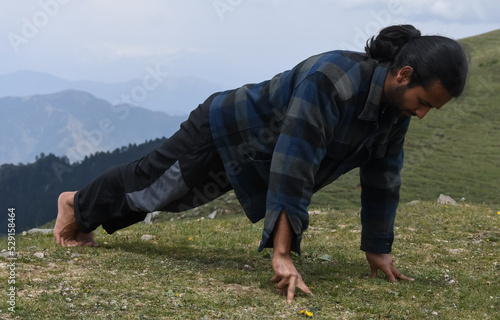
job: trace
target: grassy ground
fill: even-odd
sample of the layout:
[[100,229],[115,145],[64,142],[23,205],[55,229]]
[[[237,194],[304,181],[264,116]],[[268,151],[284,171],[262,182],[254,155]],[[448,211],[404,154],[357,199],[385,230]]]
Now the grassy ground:
[[[383,278],[367,279],[369,269],[363,253],[359,249],[360,227],[358,211],[336,211],[325,209],[311,212],[311,224],[302,243],[303,255],[293,257],[297,267],[315,294],[311,297],[300,293],[291,305],[287,305],[283,296],[278,295],[269,280],[272,275],[269,250],[259,254],[256,250],[261,236],[262,224],[253,225],[241,214],[235,213],[218,215],[215,220],[196,218],[160,222],[152,225],[138,224],[109,236],[98,228],[96,235],[100,248],[62,248],[55,245],[51,235],[16,235],[16,248],[19,254],[16,269],[16,290],[17,296],[15,313],[9,312],[5,290],[0,305],[2,319],[289,319],[309,318],[301,309],[312,313],[312,318],[323,319],[498,319],[500,307],[500,262],[499,258],[500,214],[486,206],[447,206],[425,202],[415,205],[402,205],[398,217],[393,255],[401,272],[417,280],[392,285]],[[0,277],[7,287],[8,261],[0,257]],[[140,240],[145,234],[155,237],[149,241]],[[7,242],[2,238],[0,248],[7,248]],[[34,253],[44,253],[43,258],[35,257]]]

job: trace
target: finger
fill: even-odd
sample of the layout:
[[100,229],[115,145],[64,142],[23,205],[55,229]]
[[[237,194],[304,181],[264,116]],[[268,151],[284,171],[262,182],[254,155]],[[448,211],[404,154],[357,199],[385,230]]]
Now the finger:
[[274,275],[270,280],[270,282],[274,283],[278,283],[281,279],[281,277],[277,275]]
[[378,274],[378,268],[370,266],[371,270],[370,278],[377,278]]
[[287,303],[289,303],[290,304],[293,300],[295,294],[296,282],[297,277],[291,277],[291,278],[288,285],[287,296]]
[[70,245],[70,240],[65,240],[63,237],[60,242],[61,246],[64,247],[69,247]]
[[68,246],[70,241],[74,241],[72,240],[68,240],[62,237],[59,239],[59,243],[62,247],[66,247]]
[[397,267],[392,266],[392,272],[395,276],[398,279],[412,281],[414,281],[414,279],[406,276],[400,273],[396,268]]
[[297,282],[297,287],[305,293],[313,295],[311,294],[313,294],[311,290],[309,288],[300,277]]
[[62,241],[61,245],[64,247],[72,247],[81,246],[82,244],[82,243],[77,241],[73,239],[67,240],[63,238],[62,237]]
[[400,273],[396,270],[395,274],[396,278],[403,280],[412,281],[414,281],[414,279],[406,276]]
[[416,279],[408,277],[401,274],[400,274],[398,278],[404,280],[410,281],[414,281]]
[[285,278],[281,279],[281,281],[279,281],[276,285],[278,289],[286,289],[286,288],[289,284],[289,282],[287,282],[287,279],[283,279]]
[[397,283],[397,282],[396,278],[391,269],[387,267],[384,267],[380,269],[385,273],[388,278],[388,280],[392,283]]

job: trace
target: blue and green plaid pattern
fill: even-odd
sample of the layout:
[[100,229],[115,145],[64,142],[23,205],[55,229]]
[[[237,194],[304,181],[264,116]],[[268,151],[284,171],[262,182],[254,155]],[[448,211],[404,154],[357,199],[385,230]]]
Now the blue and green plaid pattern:
[[291,249],[299,253],[302,235],[309,225],[308,207],[313,193],[354,168],[359,167],[362,187],[362,204],[361,219],[363,227],[361,249],[368,252],[388,253],[391,249],[393,238],[393,226],[399,199],[400,173],[403,161],[403,145],[410,118],[399,119],[389,114],[384,114],[379,107],[388,66],[369,58],[365,54],[345,51],[332,51],[308,58],[290,70],[274,76],[271,80],[256,84],[249,84],[237,89],[218,93],[213,100],[210,109],[210,125],[214,141],[234,190],[247,215],[253,223],[265,218],[263,235],[259,251],[266,247],[272,247],[272,232],[279,213],[285,208],[295,234]]

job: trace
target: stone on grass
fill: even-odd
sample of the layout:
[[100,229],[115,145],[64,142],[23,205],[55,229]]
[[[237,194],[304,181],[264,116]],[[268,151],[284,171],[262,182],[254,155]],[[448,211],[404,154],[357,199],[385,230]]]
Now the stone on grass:
[[217,212],[218,211],[213,211],[212,213],[207,216],[207,218],[212,220],[215,219]]
[[409,202],[406,204],[412,206],[419,204],[420,202],[420,200],[414,200]]
[[45,235],[54,233],[53,232],[53,229],[46,229],[34,228],[27,231],[27,233],[31,235],[34,234],[41,234]]
[[147,214],[146,218],[144,220],[145,224],[150,224],[154,223],[157,218],[161,213],[161,211],[155,211]]
[[454,205],[454,206],[458,205],[456,201],[450,197],[445,195],[441,194],[438,199],[437,202],[441,204],[448,205]]
[[1,257],[6,258],[11,258],[18,257],[18,253],[14,251],[6,251],[2,250],[2,252],[0,254]]
[[155,237],[152,235],[143,235],[141,238],[141,240],[145,241],[149,241],[154,239]]

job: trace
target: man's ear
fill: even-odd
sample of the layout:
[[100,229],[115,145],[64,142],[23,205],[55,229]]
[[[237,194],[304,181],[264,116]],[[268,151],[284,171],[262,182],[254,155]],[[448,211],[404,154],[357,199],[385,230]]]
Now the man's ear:
[[396,80],[398,83],[402,83],[409,82],[414,72],[414,69],[410,66],[405,66],[403,67],[397,71]]

